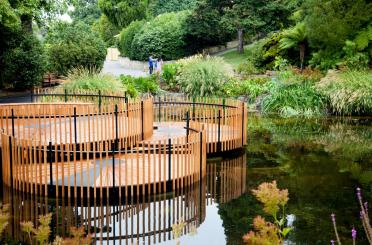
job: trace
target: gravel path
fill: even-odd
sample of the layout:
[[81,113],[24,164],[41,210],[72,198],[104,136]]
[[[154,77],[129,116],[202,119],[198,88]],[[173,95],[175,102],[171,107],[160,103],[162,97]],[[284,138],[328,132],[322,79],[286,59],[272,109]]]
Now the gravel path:
[[119,61],[110,61],[107,60],[104,62],[104,66],[101,72],[111,74],[115,76],[120,76],[121,74],[134,76],[135,77],[147,76],[148,74],[145,72],[141,70],[125,69],[120,65]]

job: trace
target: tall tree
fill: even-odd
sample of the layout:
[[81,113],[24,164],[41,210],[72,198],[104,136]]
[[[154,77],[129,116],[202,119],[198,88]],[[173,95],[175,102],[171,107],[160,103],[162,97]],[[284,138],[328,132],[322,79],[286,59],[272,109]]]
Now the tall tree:
[[238,41],[238,52],[243,53],[244,36],[244,32],[252,36],[261,33],[267,33],[271,31],[276,30],[288,23],[288,17],[290,13],[291,7],[285,0],[233,0],[231,6],[224,7],[224,15],[222,19],[222,25],[226,28],[237,32]]
[[199,51],[205,47],[221,44],[231,39],[230,32],[225,29],[221,26],[221,18],[223,15],[223,9],[227,6],[231,4],[230,0],[199,0],[196,4],[195,8],[192,12],[187,18],[185,22],[186,37],[185,38],[187,45],[192,53],[196,51]]
[[91,25],[100,18],[101,14],[101,12],[98,5],[98,0],[73,0],[72,5],[73,3],[74,9],[74,10],[69,12],[69,14],[74,21],[81,21],[89,25]]
[[306,30],[310,46],[316,49],[329,50],[330,53],[340,51],[344,45],[347,39],[351,39],[362,29],[372,22],[372,5],[371,1],[367,0],[306,0],[302,6],[305,26],[306,24]]
[[287,30],[283,32],[283,37],[279,42],[280,46],[279,44],[280,49],[285,49],[298,48],[299,50],[300,62],[301,72],[303,69],[303,65],[305,54],[307,43],[307,38],[306,34],[305,25],[304,23],[298,23],[296,26]]
[[99,6],[103,13],[106,15],[110,22],[118,28],[121,29],[127,26],[133,21],[142,19],[146,17],[146,12],[148,4],[148,0],[99,0]]

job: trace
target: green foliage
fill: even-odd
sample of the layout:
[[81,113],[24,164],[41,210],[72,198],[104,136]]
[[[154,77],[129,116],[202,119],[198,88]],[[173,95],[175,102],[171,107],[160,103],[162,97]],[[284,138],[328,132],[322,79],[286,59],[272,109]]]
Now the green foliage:
[[100,73],[96,69],[78,68],[74,68],[68,72],[67,82],[63,83],[62,87],[68,91],[77,91],[81,90],[96,91],[100,91],[104,94],[120,93],[124,94],[125,89],[120,81],[112,75]]
[[318,51],[312,60],[312,64],[324,69],[334,67],[338,61],[336,53],[340,52],[346,40],[354,38],[371,20],[372,4],[364,0],[357,0],[353,1],[345,0],[329,0],[325,1],[321,0],[306,0],[303,6],[304,14],[304,22],[306,26],[306,31],[309,43],[312,48]]
[[147,60],[150,54],[156,57],[162,57],[166,60],[177,59],[185,56],[185,47],[184,38],[185,32],[182,26],[187,16],[188,12],[182,11],[183,12],[161,14],[145,24],[143,26],[135,36],[132,43],[131,59],[142,60]]
[[103,63],[106,56],[106,49],[105,44],[102,39],[93,32],[91,32],[89,27],[86,24],[80,23],[69,24],[65,23],[58,23],[52,27],[46,39],[46,47],[50,64],[50,70],[59,74],[66,75],[69,70],[75,67],[85,67],[89,68],[93,67],[99,70],[103,67]]
[[167,64],[163,65],[162,72],[161,76],[164,81],[168,87],[168,89],[174,89],[177,85],[176,77],[180,69],[180,64],[174,63],[169,63],[171,64]]
[[190,53],[194,53],[203,49],[203,48],[221,44],[231,40],[233,35],[235,36],[235,32],[231,33],[230,31],[223,27],[221,21],[223,14],[223,9],[231,4],[230,0],[211,1],[207,0],[201,0],[197,2],[197,3],[195,8],[187,18],[184,25],[186,35],[185,39],[187,48]]
[[133,40],[135,36],[139,31],[141,28],[145,23],[144,21],[134,21],[130,24],[120,32],[120,34],[118,46],[119,52],[120,50],[121,55],[124,55],[128,57],[134,57],[135,55],[133,51],[132,46]]
[[153,15],[155,16],[166,13],[173,12],[177,12],[185,10],[189,10],[195,7],[197,1],[195,0],[156,0],[151,3],[150,8]]
[[101,16],[93,25],[92,29],[98,33],[100,33],[99,34],[103,41],[104,40],[108,47],[109,46],[115,46],[117,41],[116,40],[115,36],[119,33],[118,29],[112,24],[111,23],[105,15],[101,15]]
[[45,70],[45,60],[44,51],[40,42],[35,36],[21,30],[17,30],[15,31],[8,31],[2,32],[2,37],[4,38],[0,53],[0,87],[8,87],[18,89],[25,89],[41,84],[42,76]]
[[241,76],[246,77],[251,76],[249,75],[259,74],[260,72],[260,70],[256,67],[254,65],[252,61],[251,60],[247,60],[247,61],[239,65],[236,70]]
[[182,91],[189,95],[194,96],[211,96],[215,95],[219,93],[224,83],[226,83],[230,78],[232,74],[232,69],[222,58],[218,57],[210,57],[194,56],[189,58],[178,61],[181,67],[177,76],[177,82],[180,87]]
[[347,40],[344,47],[343,48],[345,55],[343,59],[342,65],[344,65],[348,68],[352,70],[368,69],[369,58],[367,53],[359,52],[358,51],[356,43],[355,43],[351,41]]
[[308,81],[301,76],[297,75],[290,71],[284,71],[279,73],[277,78],[273,79],[269,95],[263,99],[262,104],[264,113],[277,113],[283,116],[295,116],[300,115],[309,116],[324,114],[325,104],[325,99],[315,88],[312,82]]
[[0,0],[0,26],[2,26],[13,29],[19,27],[20,23],[20,19],[18,15],[17,16],[17,11],[14,9],[13,9],[8,0]]
[[107,17],[112,24],[119,30],[129,25],[132,21],[144,19],[146,16],[146,10],[147,0],[135,0],[137,1],[129,0],[99,0],[98,2],[101,10]]
[[234,79],[230,79],[229,82],[225,83],[223,87],[222,88],[222,94],[227,96],[230,97],[238,97],[242,96],[247,97],[248,101],[248,102],[253,103],[257,98],[258,97],[264,94],[269,92],[270,88],[273,84],[268,81],[268,78],[251,78],[253,79],[244,80],[242,81]]
[[72,3],[74,7],[74,10],[69,12],[69,14],[73,20],[74,21],[80,21],[85,23],[89,25],[93,25],[94,22],[100,18],[101,14],[101,12],[98,6],[98,0],[72,0]]
[[318,91],[327,97],[330,109],[330,112],[341,115],[371,115],[372,111],[372,71],[348,71],[340,73],[338,72],[330,71],[325,78],[320,81],[317,85]]
[[131,97],[135,97],[140,93],[148,93],[155,94],[158,92],[159,88],[157,81],[157,79],[155,75],[147,77],[138,77],[138,78],[130,76],[121,75],[120,78],[125,87],[127,87],[127,93],[131,95]]

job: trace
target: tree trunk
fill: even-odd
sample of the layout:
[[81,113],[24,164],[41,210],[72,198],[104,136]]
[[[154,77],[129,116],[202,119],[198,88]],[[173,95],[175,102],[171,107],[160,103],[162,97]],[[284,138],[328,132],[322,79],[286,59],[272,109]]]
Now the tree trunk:
[[300,43],[302,44],[299,44],[300,56],[300,67],[302,73],[303,70],[303,65],[305,54],[306,45],[304,43]]
[[238,28],[237,32],[238,36],[238,44],[237,49],[238,53],[242,53],[240,54],[244,53],[244,39],[243,30],[242,28]]

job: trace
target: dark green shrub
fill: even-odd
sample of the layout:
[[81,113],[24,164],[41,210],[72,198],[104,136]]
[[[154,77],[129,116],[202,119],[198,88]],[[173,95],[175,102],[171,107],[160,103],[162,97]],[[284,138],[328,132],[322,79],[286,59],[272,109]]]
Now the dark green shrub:
[[118,48],[122,56],[133,57],[134,55],[132,51],[132,43],[135,36],[139,31],[144,24],[146,22],[142,21],[135,21],[130,24],[130,25],[123,29],[120,33]]
[[194,7],[197,1],[195,0],[154,0],[156,1],[152,1],[150,8],[154,16],[156,16],[165,13],[182,11],[183,10],[188,10]]
[[131,55],[129,58],[137,60],[147,60],[150,54],[154,57],[163,57],[164,60],[169,60],[181,58],[185,55],[185,45],[184,38],[185,32],[183,28],[183,23],[188,13],[188,12],[183,11],[176,13],[168,13],[160,15],[145,24],[135,36],[132,43],[132,50]]
[[119,33],[119,30],[112,24],[109,21],[105,15],[101,15],[101,16],[98,20],[94,22],[92,29],[97,32],[104,41],[108,47],[116,46],[117,41],[115,36]]
[[58,74],[66,75],[69,70],[75,67],[85,67],[89,68],[94,67],[98,70],[102,69],[106,54],[106,49],[104,41],[95,33],[90,30],[89,26],[82,23],[69,24],[67,23],[58,23],[50,30],[46,39],[46,47],[49,60],[50,70]]
[[0,53],[0,83],[1,87],[8,87],[16,89],[26,89],[41,84],[43,74],[45,71],[46,65],[43,47],[40,42],[34,35],[21,31],[12,31],[2,36],[6,43],[2,49],[4,48],[5,52]]

